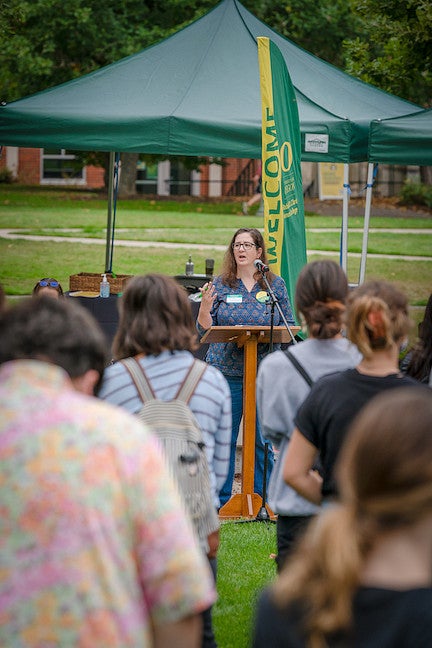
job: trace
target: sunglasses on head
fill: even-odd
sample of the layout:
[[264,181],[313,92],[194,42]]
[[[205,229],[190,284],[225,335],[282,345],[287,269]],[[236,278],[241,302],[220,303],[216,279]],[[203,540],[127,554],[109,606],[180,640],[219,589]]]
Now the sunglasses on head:
[[42,287],[50,287],[55,288],[59,287],[59,282],[55,280],[42,280],[40,281],[39,282],[39,286]]

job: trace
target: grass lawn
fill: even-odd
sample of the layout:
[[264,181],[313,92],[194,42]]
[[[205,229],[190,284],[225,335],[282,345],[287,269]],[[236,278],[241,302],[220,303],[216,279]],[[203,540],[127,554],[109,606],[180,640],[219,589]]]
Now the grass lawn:
[[274,579],[276,572],[275,562],[269,556],[276,551],[276,527],[274,523],[251,521],[253,522],[226,522],[222,524],[220,548],[218,554],[218,591],[219,599],[213,612],[215,635],[220,648],[245,648],[250,645],[251,630],[257,594],[265,585]]
[[[56,276],[67,290],[70,276],[79,272],[102,273],[105,268],[105,251],[107,203],[105,198],[88,191],[21,187],[2,185],[0,189],[0,227],[28,234],[62,236],[63,242],[0,239],[0,281],[8,295],[28,295],[40,276]],[[170,275],[183,274],[187,257],[191,252],[197,274],[204,272],[206,258],[215,258],[215,272],[220,268],[225,248],[233,233],[240,226],[262,227],[262,218],[253,215],[247,216],[240,214],[240,202],[202,203],[192,200],[179,201],[137,199],[118,202],[116,221],[116,241],[123,240],[155,242],[155,246],[142,248],[114,246],[113,269],[117,274],[141,274],[156,270]],[[408,294],[414,318],[417,321],[432,289],[432,219],[373,217],[370,226],[369,243],[368,251],[381,254],[424,256],[424,261],[405,261],[401,259],[367,258],[366,278],[384,278],[397,282]],[[322,251],[323,255],[308,253],[308,260],[330,257],[339,260],[341,215],[327,216],[306,213],[306,237],[308,250]],[[361,250],[363,218],[349,217],[348,252],[359,254]],[[158,241],[187,244],[218,246],[210,249],[167,249],[157,245]],[[359,258],[348,257],[348,276],[351,283],[358,283]],[[430,230],[431,234],[395,233],[384,231],[393,228]],[[68,242],[70,236],[101,240],[101,244],[84,244]]]

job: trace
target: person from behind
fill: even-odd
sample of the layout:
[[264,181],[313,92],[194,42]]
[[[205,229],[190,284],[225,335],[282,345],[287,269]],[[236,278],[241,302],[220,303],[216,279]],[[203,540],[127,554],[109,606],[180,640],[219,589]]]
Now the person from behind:
[[[128,284],[121,302],[119,327],[113,345],[115,363],[106,369],[100,394],[101,398],[124,408],[131,413],[137,414],[143,405],[137,385],[129,370],[122,361],[128,358],[135,358],[138,363],[138,371],[144,373],[155,398],[165,401],[174,400],[193,365],[201,365],[204,370],[188,403],[201,431],[210,474],[210,505],[213,509],[209,520],[215,519],[213,531],[209,534],[199,521],[196,529],[201,541],[203,551],[207,554],[213,571],[216,577],[216,558],[219,540],[219,523],[216,512],[219,507],[219,493],[227,477],[230,449],[231,427],[231,399],[228,384],[220,371],[194,358],[192,352],[198,347],[196,330],[190,303],[184,289],[172,278],[157,273],[134,277]],[[204,629],[203,646],[211,647],[216,646],[212,628],[211,609],[204,613]]]
[[[271,309],[268,304],[268,294],[261,274],[255,265],[255,261],[260,261],[266,266],[268,262],[263,237],[261,232],[255,228],[240,228],[234,233],[225,255],[222,273],[203,286],[201,303],[197,319],[197,329],[200,336],[213,326],[237,326],[244,325],[271,326]],[[220,370],[227,379],[231,391],[232,403],[232,425],[230,463],[228,476],[221,492],[221,504],[224,505],[231,498],[235,470],[236,448],[243,408],[244,349],[238,347],[235,342],[209,344],[206,361]],[[265,453],[265,444],[257,417],[255,440],[255,457],[254,492],[261,496],[263,492]],[[292,311],[284,280],[271,272],[267,272],[267,278],[275,294],[285,318],[290,325],[294,324]],[[258,365],[269,350],[269,344],[258,344]],[[268,477],[270,476],[274,461],[273,450],[270,444],[268,455]],[[277,310],[274,315],[274,326],[284,324]]]
[[413,348],[406,355],[401,365],[401,370],[408,375],[425,384],[428,384],[432,369],[432,293],[429,297],[425,310],[423,319],[418,326],[418,339]]
[[269,483],[269,505],[277,516],[277,565],[279,570],[298,536],[318,510],[316,506],[303,498],[283,480],[283,466],[291,435],[294,428],[294,417],[299,407],[309,392],[311,384],[323,375],[355,366],[361,359],[359,352],[342,334],[344,327],[345,304],[348,293],[348,282],[344,271],[333,261],[325,260],[308,263],[301,271],[297,280],[295,296],[296,310],[306,327],[307,339],[300,344],[290,346],[287,352],[280,350],[266,356],[260,364],[257,377],[257,406],[264,437],[268,439],[279,452]]
[[[295,427],[286,455],[283,471],[284,480],[301,495],[315,504],[338,497],[333,470],[348,427],[355,416],[370,399],[381,391],[394,389],[406,385],[416,386],[418,382],[400,373],[398,365],[399,350],[407,336],[410,326],[407,298],[395,285],[382,281],[370,281],[358,287],[349,295],[347,317],[347,336],[356,345],[363,357],[355,368],[322,377],[313,387],[294,418]],[[322,472],[312,470],[319,455]]]
[[64,298],[64,293],[62,287],[58,280],[53,278],[47,277],[39,280],[35,285],[32,292],[32,296],[39,296],[43,295],[55,298]]
[[93,397],[107,361],[105,339],[92,317],[77,304],[44,296],[22,301],[0,315],[0,471],[2,475],[0,533],[1,541],[0,564],[0,644],[6,646],[107,646],[118,648],[145,646],[200,646],[200,613],[215,601],[215,593],[210,571],[195,541],[194,534],[183,513],[181,501],[155,437],[133,416]]
[[336,470],[341,501],[328,507],[312,522],[300,544],[288,561],[275,583],[261,594],[255,620],[253,648],[321,648],[341,646],[360,648],[425,648],[432,645],[432,398],[427,387],[417,386],[384,392],[370,400],[355,419],[342,449]]

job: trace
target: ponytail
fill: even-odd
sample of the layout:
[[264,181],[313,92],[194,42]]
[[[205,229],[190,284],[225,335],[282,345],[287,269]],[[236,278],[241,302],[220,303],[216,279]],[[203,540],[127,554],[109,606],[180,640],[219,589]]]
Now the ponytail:
[[302,613],[303,629],[308,638],[308,648],[320,648],[326,646],[325,638],[336,631],[349,629],[352,622],[352,599],[359,582],[359,577],[367,542],[356,521],[353,510],[345,505],[335,504],[321,513],[311,524],[307,532],[273,586],[274,601],[279,608],[284,608],[295,602],[299,602]]
[[356,345],[365,358],[370,358],[375,350],[386,350],[391,348],[402,340],[408,334],[410,323],[408,312],[408,304],[406,296],[391,284],[379,281],[365,283],[350,294],[348,309],[348,322],[347,331],[349,339]]

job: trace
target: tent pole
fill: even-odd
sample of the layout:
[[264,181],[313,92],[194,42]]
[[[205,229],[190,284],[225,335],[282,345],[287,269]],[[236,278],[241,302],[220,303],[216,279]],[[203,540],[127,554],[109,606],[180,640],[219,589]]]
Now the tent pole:
[[349,164],[344,163],[344,168],[343,200],[342,228],[341,237],[341,266],[345,273],[347,272],[347,250],[348,228],[348,211],[349,189]]
[[112,217],[114,194],[114,167],[115,153],[110,150],[109,157],[108,184],[108,203],[107,222],[106,245],[105,273],[111,272],[111,239]]
[[366,262],[368,242],[369,227],[372,196],[373,178],[374,164],[369,162],[368,167],[365,210],[363,233],[362,249],[359,276],[359,285],[363,283],[365,278]]

